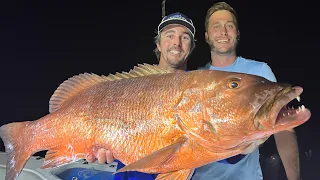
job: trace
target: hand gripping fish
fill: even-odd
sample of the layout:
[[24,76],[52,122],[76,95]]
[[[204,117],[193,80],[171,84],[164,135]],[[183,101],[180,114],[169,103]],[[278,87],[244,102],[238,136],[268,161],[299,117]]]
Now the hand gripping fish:
[[118,73],[107,76],[86,73],[74,76],[63,82],[57,89],[52,96],[49,103],[49,113],[37,120],[9,123],[0,127],[0,135],[3,140],[8,157],[6,173],[6,180],[16,180],[26,162],[34,153],[44,150],[48,150],[42,168],[56,167],[83,158],[101,148],[112,150],[114,157],[127,165],[116,172],[135,170],[148,173],[159,173],[157,179],[187,179],[191,177],[194,169],[203,165],[239,154],[254,144],[257,140],[266,139],[277,132],[296,127],[306,122],[311,117],[311,112],[303,106],[295,108],[287,108],[286,105],[295,98],[299,100],[303,89],[286,84],[275,83],[261,77],[239,73],[207,70],[199,70],[177,73],[170,73],[154,65],[144,64],[137,66],[127,73]]

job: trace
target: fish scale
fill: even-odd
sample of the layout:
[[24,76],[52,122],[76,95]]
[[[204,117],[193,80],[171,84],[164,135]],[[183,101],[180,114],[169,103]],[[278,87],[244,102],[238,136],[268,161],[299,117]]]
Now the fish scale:
[[[127,73],[118,73],[114,75],[102,76],[86,73],[72,77],[62,83],[53,94],[49,102],[49,113],[37,120],[12,123],[7,124],[0,127],[0,135],[5,145],[8,156],[6,175],[6,180],[16,180],[25,164],[32,154],[44,150],[48,150],[42,168],[51,168],[84,158],[88,155],[96,153],[99,148],[103,148],[112,150],[114,157],[127,165],[116,172],[137,170],[142,172],[159,174],[156,179],[189,179],[195,168],[216,161],[240,154],[249,148],[256,148],[271,135],[280,131],[291,129],[304,123],[310,118],[311,112],[304,106],[297,111],[291,110],[289,115],[278,116],[277,113],[285,111],[281,108],[302,93],[302,87],[293,87],[287,84],[274,83],[257,76],[238,73],[207,70],[198,70],[186,72],[170,73],[156,66],[145,64],[134,68]],[[276,117],[281,117],[278,123]]]

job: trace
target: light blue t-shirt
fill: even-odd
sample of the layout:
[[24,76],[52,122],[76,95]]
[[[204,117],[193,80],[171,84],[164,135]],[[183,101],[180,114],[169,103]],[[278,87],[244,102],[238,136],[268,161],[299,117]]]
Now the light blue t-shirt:
[[232,72],[237,72],[242,73],[251,74],[263,77],[271,81],[276,82],[276,78],[274,74],[271,69],[266,63],[253,60],[244,58],[240,56],[238,56],[233,64],[229,66],[225,67],[217,67],[211,66],[211,62],[210,62],[203,67],[197,68],[200,69],[218,70]]
[[[238,162],[234,164],[231,164],[219,162],[214,162],[198,168],[196,168],[195,172],[191,180],[201,180],[205,179],[216,180],[262,180],[263,178],[259,160],[259,150],[258,148],[246,156]],[[224,68],[211,66],[211,63],[209,63],[205,66],[198,69],[203,69],[218,70],[232,72],[236,72],[257,75],[265,78],[271,81],[276,82],[276,78],[270,67],[266,63],[252,60],[243,58],[239,56],[233,64]]]

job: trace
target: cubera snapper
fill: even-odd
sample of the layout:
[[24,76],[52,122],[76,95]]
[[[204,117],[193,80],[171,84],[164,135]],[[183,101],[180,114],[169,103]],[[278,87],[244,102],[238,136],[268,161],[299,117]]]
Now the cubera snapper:
[[65,81],[59,86],[50,99],[49,108],[50,113],[34,121],[15,122],[0,126],[0,135],[5,145],[5,149],[8,156],[6,174],[6,180],[13,180],[17,179],[27,160],[36,152],[48,150],[42,168],[56,167],[76,160],[85,158],[87,154],[95,154],[98,148],[103,148],[112,150],[114,157],[127,165],[116,172],[135,170],[148,173],[159,173],[157,179],[186,179],[190,178],[195,168],[242,153],[261,139],[265,140],[273,134],[288,129],[296,127],[306,122],[311,117],[311,112],[303,106],[295,108],[286,108],[287,103],[295,99],[301,100],[299,95],[304,91],[301,87],[271,82],[261,77],[239,73],[205,70],[199,70],[177,73],[170,73],[156,66],[146,64],[135,67],[130,71],[107,76],[86,73],[75,76]]

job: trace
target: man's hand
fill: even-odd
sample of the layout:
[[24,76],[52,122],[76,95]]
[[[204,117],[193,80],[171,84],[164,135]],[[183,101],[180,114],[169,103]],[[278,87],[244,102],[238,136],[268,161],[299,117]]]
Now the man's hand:
[[252,152],[267,140],[270,136],[260,139],[256,140],[255,141],[251,143],[251,145],[246,148],[241,154],[248,154]]
[[93,154],[88,154],[86,158],[86,160],[90,163],[94,163],[96,160],[97,157],[99,164],[112,163],[114,160],[113,154],[110,150],[106,150],[102,148],[100,149],[99,149],[96,156]]

